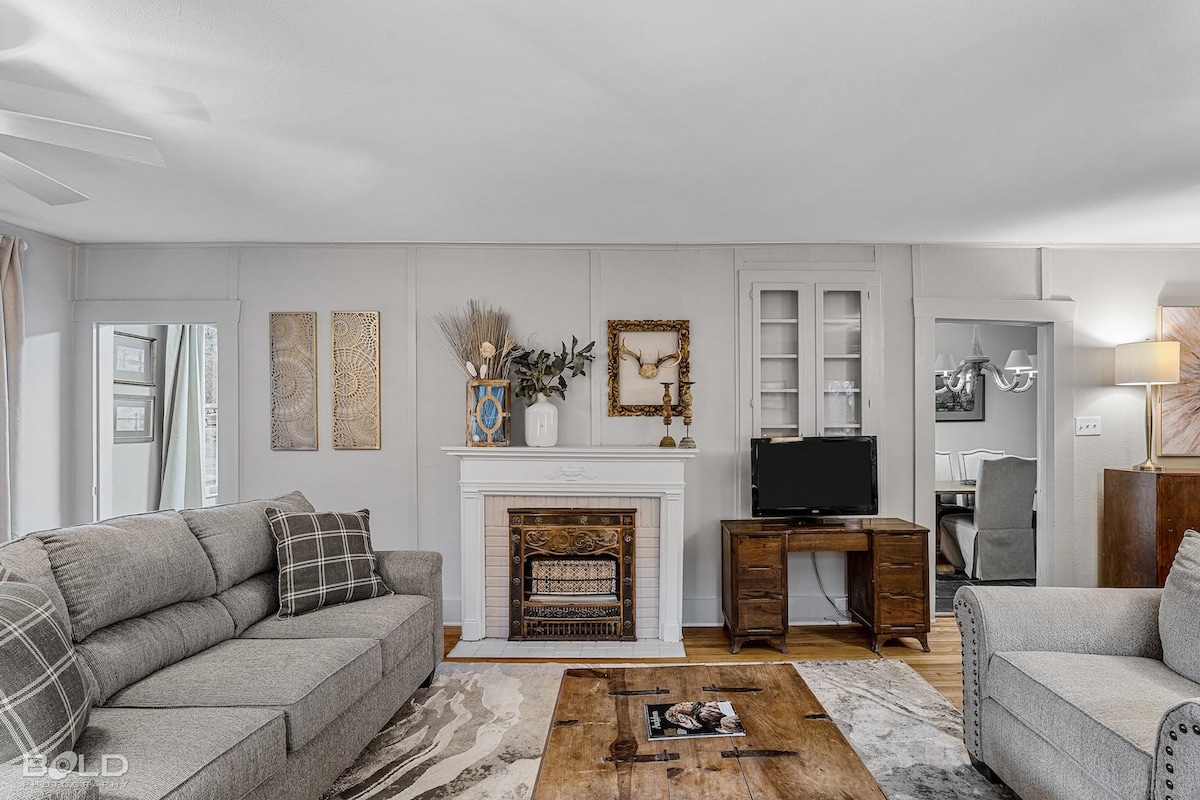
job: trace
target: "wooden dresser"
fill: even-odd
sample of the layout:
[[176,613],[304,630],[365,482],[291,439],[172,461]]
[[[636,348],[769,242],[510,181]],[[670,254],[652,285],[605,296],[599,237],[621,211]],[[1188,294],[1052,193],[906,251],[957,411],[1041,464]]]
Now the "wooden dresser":
[[1159,587],[1163,586],[1184,533],[1189,527],[1200,530],[1200,470],[1170,470],[1159,472],[1146,472],[1130,469],[1105,469],[1104,474],[1103,518],[1100,539],[1099,568],[1099,585],[1111,587]]
[[927,636],[930,622],[929,571],[927,529],[897,518],[863,517],[805,525],[770,519],[722,520],[722,600],[725,623],[731,633],[731,652],[737,653],[745,641],[762,640],[787,653],[787,553],[795,551],[847,551],[847,585],[849,614],[868,630],[875,653],[883,642],[896,637],[915,637],[928,652]]

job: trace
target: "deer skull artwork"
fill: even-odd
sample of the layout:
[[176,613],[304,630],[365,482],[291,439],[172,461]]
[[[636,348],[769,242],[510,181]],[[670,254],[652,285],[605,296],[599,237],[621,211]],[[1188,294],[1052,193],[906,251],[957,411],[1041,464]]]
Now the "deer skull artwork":
[[679,351],[663,356],[660,351],[656,351],[654,360],[644,358],[641,348],[635,353],[627,347],[622,338],[619,351],[621,358],[627,357],[635,361],[639,364],[638,372],[639,376],[645,379],[653,379],[657,377],[661,367],[674,365],[679,363],[681,357]]

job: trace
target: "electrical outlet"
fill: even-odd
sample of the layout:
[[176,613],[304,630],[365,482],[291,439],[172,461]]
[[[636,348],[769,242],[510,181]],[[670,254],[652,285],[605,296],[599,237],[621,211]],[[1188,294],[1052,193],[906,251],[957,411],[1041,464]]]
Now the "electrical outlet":
[[1097,436],[1101,435],[1101,418],[1098,416],[1075,416],[1075,436]]

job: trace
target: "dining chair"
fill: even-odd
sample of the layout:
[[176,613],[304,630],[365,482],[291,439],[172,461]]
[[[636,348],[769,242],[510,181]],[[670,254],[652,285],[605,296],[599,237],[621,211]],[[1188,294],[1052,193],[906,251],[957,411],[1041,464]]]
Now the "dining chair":
[[977,480],[979,472],[980,463],[985,460],[998,459],[1007,456],[1006,451],[984,448],[978,448],[970,450],[960,451],[958,456],[960,480]]
[[[956,494],[939,494],[937,498],[937,520],[948,513],[961,513],[970,510],[963,501],[964,496]],[[950,451],[935,450],[935,482],[954,480],[953,462]]]
[[[1005,451],[985,448],[977,448],[971,450],[961,451],[957,454],[959,470],[959,480],[974,481],[978,479],[979,465],[984,460],[1003,458],[1007,455]],[[973,509],[975,502],[974,495],[960,495],[959,504]]]
[[1006,580],[1035,578],[1036,574],[1035,530],[1033,524],[1033,507],[1037,478],[1037,460],[1009,456],[997,459],[985,459],[979,465],[974,512],[970,514],[947,514],[939,521],[941,553],[952,563],[973,578],[981,580]]

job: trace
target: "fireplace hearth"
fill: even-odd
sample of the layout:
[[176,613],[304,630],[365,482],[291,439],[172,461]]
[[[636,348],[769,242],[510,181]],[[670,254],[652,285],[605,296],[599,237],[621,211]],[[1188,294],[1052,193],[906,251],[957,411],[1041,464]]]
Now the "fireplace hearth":
[[636,509],[556,508],[512,508],[508,510],[510,549],[510,640],[601,641],[636,641],[634,597],[635,583],[634,549]]

